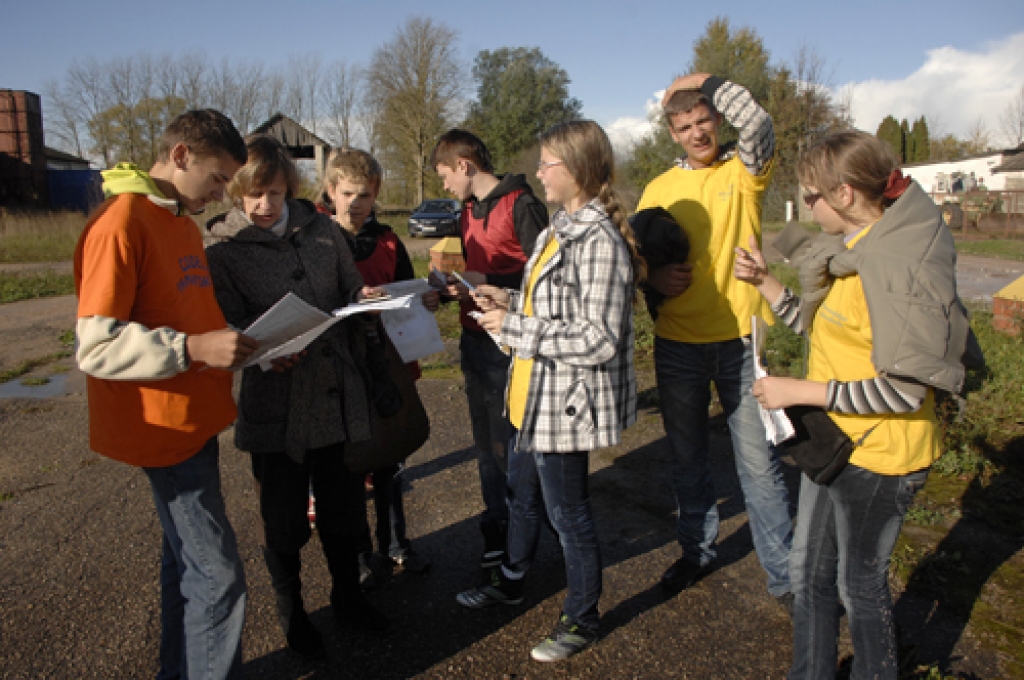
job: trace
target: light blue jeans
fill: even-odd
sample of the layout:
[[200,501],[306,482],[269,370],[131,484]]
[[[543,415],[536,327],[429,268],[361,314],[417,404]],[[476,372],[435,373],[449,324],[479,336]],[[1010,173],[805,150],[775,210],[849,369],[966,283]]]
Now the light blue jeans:
[[143,468],[151,484],[156,509],[164,532],[161,571],[161,636],[159,680],[236,678],[241,676],[241,641],[246,600],[245,578],[234,532],[228,521],[221,491],[218,442],[215,436],[194,456],[176,465],[163,468]]
[[743,339],[703,344],[681,343],[658,337],[655,342],[655,366],[663,420],[670,445],[672,482],[678,512],[677,535],[684,559],[704,565],[716,559],[715,543],[719,530],[719,516],[709,460],[709,427],[710,383],[714,381],[730,430],[737,473],[745,499],[751,533],[757,556],[768,577],[767,590],[775,597],[790,592],[789,561],[793,532],[788,496],[777,452],[768,445],[756,402],[750,392],[753,381],[753,357],[750,345]]
[[896,680],[898,671],[892,606],[888,580],[889,562],[906,513],[916,492],[924,485],[928,471],[923,470],[903,475],[880,475],[850,463],[829,486],[819,486],[802,476],[797,525],[793,546],[791,572],[794,591],[794,660],[789,676],[791,680],[836,678],[839,611],[837,605],[840,598],[846,608],[854,651],[851,679]]

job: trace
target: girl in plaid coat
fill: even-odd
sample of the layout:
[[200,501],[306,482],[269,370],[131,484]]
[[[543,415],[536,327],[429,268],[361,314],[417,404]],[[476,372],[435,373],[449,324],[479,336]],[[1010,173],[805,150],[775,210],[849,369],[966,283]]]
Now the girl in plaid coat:
[[510,514],[506,560],[485,585],[459,594],[458,603],[474,609],[498,603],[517,604],[523,600],[523,577],[535,556],[544,508],[563,545],[568,586],[562,614],[552,634],[534,648],[531,656],[538,661],[559,661],[586,648],[598,639],[598,603],[602,585],[600,549],[590,507],[587,481],[589,450],[618,444],[621,430],[636,420],[636,384],[633,360],[632,302],[636,284],[645,272],[630,227],[613,192],[614,160],[610,143],[602,129],[593,121],[575,121],[555,126],[541,137],[541,154],[537,175],[545,189],[548,202],[562,205],[538,240],[519,292],[479,285],[475,300],[485,312],[478,322],[514,355],[506,395],[506,411],[517,432],[510,447],[508,479]]

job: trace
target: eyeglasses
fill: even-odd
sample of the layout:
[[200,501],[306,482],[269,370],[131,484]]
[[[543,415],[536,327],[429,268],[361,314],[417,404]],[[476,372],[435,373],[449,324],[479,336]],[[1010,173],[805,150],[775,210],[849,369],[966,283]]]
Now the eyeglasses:
[[805,204],[808,209],[812,209],[817,201],[822,198],[822,193],[818,192],[813,193],[809,193],[803,195],[803,200]]
[[564,162],[559,160],[557,161],[546,162],[541,159],[538,163],[538,172],[544,172],[548,169],[552,167],[560,165],[564,165]]

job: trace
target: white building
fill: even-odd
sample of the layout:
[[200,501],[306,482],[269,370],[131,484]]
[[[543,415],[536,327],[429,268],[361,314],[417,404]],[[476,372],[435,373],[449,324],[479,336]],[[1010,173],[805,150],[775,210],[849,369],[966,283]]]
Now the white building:
[[[988,152],[950,161],[924,162],[901,166],[904,174],[913,177],[925,191],[933,194],[984,188],[995,191],[1024,188],[1016,180],[1024,181],[1022,172],[1012,172],[994,171],[1009,160],[1024,152],[1024,147],[1012,149]],[[972,177],[977,186],[970,186]],[[959,178],[960,183],[954,186]]]

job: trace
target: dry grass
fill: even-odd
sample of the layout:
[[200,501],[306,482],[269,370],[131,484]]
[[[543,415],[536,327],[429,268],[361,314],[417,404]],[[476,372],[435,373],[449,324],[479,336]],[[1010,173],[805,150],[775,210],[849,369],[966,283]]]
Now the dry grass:
[[0,209],[0,263],[50,262],[71,260],[79,236],[87,221],[85,214],[74,212],[11,212]]

